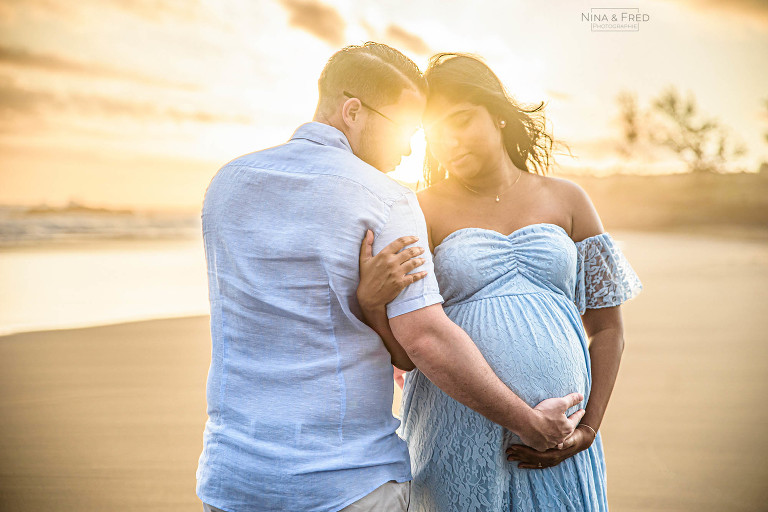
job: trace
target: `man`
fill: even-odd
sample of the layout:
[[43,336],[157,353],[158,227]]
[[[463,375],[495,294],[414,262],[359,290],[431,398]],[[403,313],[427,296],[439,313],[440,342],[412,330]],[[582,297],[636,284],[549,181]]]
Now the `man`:
[[[300,126],[288,143],[241,157],[225,165],[212,180],[206,193],[202,215],[211,304],[212,360],[207,383],[208,415],[197,477],[197,492],[207,511],[394,511],[407,509],[411,476],[407,446],[395,433],[399,423],[391,414],[393,386],[391,356],[376,333],[363,323],[356,297],[360,243],[368,229],[374,233],[374,253],[400,237],[416,234],[422,247],[426,247],[426,227],[414,193],[384,175],[399,164],[401,156],[410,154],[409,142],[425,106],[426,83],[415,64],[387,45],[371,43],[345,48],[332,56],[319,78],[320,98],[313,122]],[[530,445],[542,449],[557,445],[572,431],[580,416],[565,417],[564,412],[583,398],[579,395],[547,400],[532,410],[497,378],[467,335],[444,315],[428,249],[418,270],[429,274],[409,286],[386,307],[392,330],[412,361],[448,394],[518,434]],[[415,239],[401,239],[401,247]]]

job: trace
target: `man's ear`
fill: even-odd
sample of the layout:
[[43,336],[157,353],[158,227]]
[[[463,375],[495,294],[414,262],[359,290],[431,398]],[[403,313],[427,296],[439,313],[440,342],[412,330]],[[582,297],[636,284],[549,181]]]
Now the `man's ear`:
[[351,127],[359,121],[362,114],[362,105],[359,99],[355,98],[348,98],[342,106],[342,118],[345,124]]

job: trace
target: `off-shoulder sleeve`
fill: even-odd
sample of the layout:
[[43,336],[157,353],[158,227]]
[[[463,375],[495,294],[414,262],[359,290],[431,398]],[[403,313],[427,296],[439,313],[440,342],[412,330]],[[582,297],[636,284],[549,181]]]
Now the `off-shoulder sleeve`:
[[575,292],[575,302],[580,314],[584,314],[585,310],[616,306],[636,296],[643,289],[639,278],[616,243],[608,233],[602,233],[575,243],[578,255],[577,264],[577,272]]

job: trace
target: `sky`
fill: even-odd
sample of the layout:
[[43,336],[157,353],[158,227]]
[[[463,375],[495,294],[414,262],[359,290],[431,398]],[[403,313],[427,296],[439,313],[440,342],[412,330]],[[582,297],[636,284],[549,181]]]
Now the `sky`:
[[[754,172],[768,157],[768,6],[764,0],[656,0],[620,2],[620,9],[648,14],[636,31],[596,32],[582,15],[618,5],[615,1],[427,0],[77,0],[1,0],[0,17],[0,204],[58,205],[73,201],[100,207],[199,210],[208,181],[223,164],[240,155],[285,142],[299,125],[311,120],[317,99],[316,79],[328,58],[342,46],[376,40],[398,48],[424,69],[430,55],[441,50],[480,54],[521,104],[545,102],[548,121],[555,138],[566,143],[574,156],[559,155],[557,172],[638,173],[680,172],[685,167],[670,154],[626,160],[616,150],[620,135],[616,97],[622,90],[634,93],[643,109],[668,86],[695,97],[700,111],[721,122],[748,151],[733,167]],[[420,177],[424,135],[416,134],[412,154],[391,176],[412,183]]]

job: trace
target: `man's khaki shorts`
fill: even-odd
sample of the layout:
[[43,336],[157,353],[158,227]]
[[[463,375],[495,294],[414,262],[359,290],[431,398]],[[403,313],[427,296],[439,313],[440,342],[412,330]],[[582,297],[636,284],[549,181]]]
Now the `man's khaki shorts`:
[[359,500],[344,508],[339,512],[407,512],[410,504],[410,491],[411,483],[410,481],[399,483],[390,480]]
[[[340,512],[405,512],[409,511],[411,482],[409,481],[400,483],[393,481],[389,481],[357,501],[342,509]],[[219,509],[204,503],[203,506],[205,512],[224,512]]]

